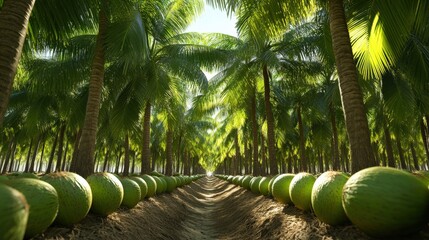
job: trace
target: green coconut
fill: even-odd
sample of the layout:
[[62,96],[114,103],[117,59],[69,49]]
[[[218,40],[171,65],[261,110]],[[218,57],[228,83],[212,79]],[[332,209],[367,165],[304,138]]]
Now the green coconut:
[[309,211],[311,208],[311,196],[312,188],[316,179],[314,175],[307,173],[303,172],[295,175],[293,179],[291,180],[289,188],[289,194],[292,202],[295,206],[296,207],[304,211]]
[[162,193],[166,192],[167,190],[167,186],[168,188],[166,180],[162,177],[160,177],[161,183]]
[[93,195],[93,202],[91,207],[91,211],[96,214],[102,216],[107,216],[117,210],[121,204],[124,194],[124,190],[122,185],[119,179],[112,174],[105,172],[92,174],[86,178],[91,188]]
[[123,199],[121,205],[131,208],[135,207],[141,199],[141,190],[139,185],[133,180],[129,178],[121,178],[120,180],[124,190],[124,194]]
[[148,175],[142,175],[141,178],[146,182],[147,186],[147,192],[146,197],[152,197],[156,195],[157,185],[156,181],[152,176]]
[[331,171],[327,171],[318,177],[315,182],[312,189],[311,202],[313,210],[318,219],[321,221],[331,225],[340,225],[349,221],[344,211],[341,200],[342,196],[342,190],[344,185],[347,181],[349,177],[345,174],[341,172]]
[[177,184],[175,178],[168,176],[166,176],[162,178],[166,181],[167,185],[166,192],[170,193],[174,191],[174,189],[176,189]]
[[152,176],[152,177],[156,182],[157,187],[156,190],[156,194],[158,195],[162,193],[163,191],[163,183],[160,178],[156,176]]
[[250,188],[252,192],[256,194],[260,194],[259,188],[259,184],[262,179],[262,177],[260,176],[256,177],[254,177],[250,182]]
[[25,198],[23,194],[16,190],[6,185],[0,183],[0,239],[11,240],[23,240],[25,232],[29,213],[29,207]]
[[232,182],[234,185],[238,185],[239,181],[239,178],[242,176],[234,176],[232,180]]
[[58,213],[55,222],[61,225],[67,226],[71,226],[76,223],[82,220],[88,213],[92,203],[92,192],[90,187],[87,181],[83,178],[77,174],[70,172],[58,172],[54,173],[51,173],[44,176],[41,179],[54,187],[58,194],[59,206]]
[[234,176],[231,175],[227,177],[226,180],[227,181],[230,183],[232,183]]
[[30,173],[24,172],[25,173],[21,173],[17,175],[16,174],[16,178],[26,178],[39,179],[39,176],[34,173]]
[[250,190],[250,181],[251,181],[253,177],[252,176],[248,176],[248,175],[244,177],[242,181],[242,187],[248,190]]
[[259,185],[259,191],[262,195],[267,196],[271,195],[270,194],[269,189],[268,191],[268,186],[271,179],[271,177],[263,177],[260,182]]
[[59,204],[58,195],[54,187],[48,183],[41,180],[29,178],[18,178],[8,182],[7,184],[17,190],[21,192],[25,197],[30,208],[26,230],[25,235],[26,238],[30,238],[42,233],[52,224],[56,217],[58,212]]
[[275,180],[280,174],[276,174],[278,175],[274,175],[270,180],[268,184],[268,187],[269,195],[272,196],[272,185]]
[[147,183],[142,177],[138,176],[133,176],[129,178],[136,182],[139,186],[141,191],[141,200],[143,200],[146,196],[148,192],[148,187]]
[[7,181],[10,179],[8,177],[4,175],[0,175],[0,183],[2,183]]
[[429,208],[429,191],[426,184],[410,173],[393,168],[383,167],[372,167],[360,171],[351,176],[344,186],[343,190],[342,201],[344,209],[351,222],[364,232],[371,236],[380,237],[392,237],[401,235],[405,235],[417,232],[427,223]]
[[291,180],[293,179],[295,175],[293,174],[288,173],[286,174],[282,174],[276,177],[272,184],[271,191],[273,198],[277,201],[284,204],[288,204],[292,203],[290,197],[289,192],[289,188]]

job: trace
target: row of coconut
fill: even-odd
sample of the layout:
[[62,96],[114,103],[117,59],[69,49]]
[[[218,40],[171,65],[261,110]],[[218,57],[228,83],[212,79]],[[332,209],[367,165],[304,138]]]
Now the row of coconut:
[[218,177],[236,185],[242,186],[256,194],[271,196],[282,204],[291,204],[304,211],[311,211],[321,221],[334,226],[352,223],[368,235],[375,237],[392,237],[412,235],[418,232],[428,223],[429,217],[429,172],[410,173],[399,169],[384,167],[373,167],[359,171],[351,176],[343,172],[329,171],[317,176],[304,172],[296,174],[282,174],[271,177],[234,176],[218,175]]
[[79,175],[71,172],[58,172],[44,175],[40,177],[35,174],[29,173],[14,174],[6,176],[0,176],[0,240],[18,240],[31,238],[42,233],[54,222],[59,225],[70,227],[84,219],[89,211],[101,216],[106,216],[116,211],[121,205],[128,208],[133,208],[142,200],[166,192],[172,192],[175,188],[183,186],[201,177],[202,176],[164,176],[155,172],[150,175],[123,177],[108,173],[95,173],[85,179]]

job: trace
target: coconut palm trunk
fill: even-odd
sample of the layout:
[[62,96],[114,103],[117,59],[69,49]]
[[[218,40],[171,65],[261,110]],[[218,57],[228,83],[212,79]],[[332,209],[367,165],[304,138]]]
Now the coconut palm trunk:
[[92,63],[89,87],[89,92],[84,123],[80,140],[78,156],[75,162],[72,163],[70,170],[79,174],[85,178],[94,172],[94,166],[95,164],[94,159],[99,112],[104,75],[105,51],[105,43],[108,21],[106,14],[102,8],[99,15],[99,30],[96,43],[95,55]]
[[173,173],[173,151],[173,131],[172,131],[169,126],[166,135],[166,167],[165,174],[169,176],[171,176]]
[[274,120],[270,98],[270,87],[269,74],[267,65],[264,65],[263,68],[264,87],[265,107],[267,122],[267,136],[268,152],[269,160],[268,158],[270,169],[270,175],[274,175],[278,174],[278,168],[276,158],[276,151],[275,147],[276,141],[275,142],[274,124]]
[[330,116],[332,132],[332,145],[333,165],[333,170],[338,171],[340,170],[339,149],[338,151],[338,133],[337,129],[336,118],[335,114],[334,109],[331,102],[329,108]]
[[308,172],[308,162],[305,149],[305,144],[304,129],[302,119],[301,109],[301,105],[299,104],[297,107],[298,128],[299,132],[299,146],[301,162],[300,167],[300,171]]
[[251,100],[251,110],[250,115],[251,113],[252,130],[252,134],[253,162],[253,175],[258,177],[261,173],[260,165],[258,159],[258,125],[256,115],[256,91],[255,86],[253,86]]
[[391,135],[386,123],[385,124],[385,120],[383,120],[383,129],[385,137],[386,153],[387,153],[388,165],[390,167],[396,167],[396,165],[393,152],[392,140]]
[[130,161],[130,152],[129,137],[128,132],[125,137],[124,146],[124,163],[123,176],[127,176],[129,175]]
[[359,85],[355,62],[353,56],[343,3],[343,0],[329,0],[329,11],[330,27],[335,60],[339,77],[339,84],[347,132],[349,140],[351,153],[351,172],[354,173],[365,168],[376,165],[373,154],[370,142],[370,132],[364,107],[362,91]]
[[147,100],[145,108],[143,123],[143,141],[141,159],[142,164],[141,167],[141,172],[142,174],[146,174],[150,172],[151,171],[150,164],[150,126],[151,108],[151,104],[149,100]]
[[13,81],[16,74],[19,61],[21,56],[23,45],[27,31],[28,23],[35,1],[36,0],[5,0],[0,12],[0,90],[0,126],[2,125],[4,116],[8,105],[9,97],[12,91]]

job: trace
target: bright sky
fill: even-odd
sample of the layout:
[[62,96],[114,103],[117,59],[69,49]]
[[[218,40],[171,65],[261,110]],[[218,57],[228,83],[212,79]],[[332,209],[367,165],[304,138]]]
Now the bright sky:
[[188,27],[187,32],[196,32],[207,33],[211,32],[222,33],[237,36],[237,33],[235,29],[235,17],[228,17],[226,13],[220,10],[215,9],[206,3],[205,5],[205,9],[199,18],[196,19],[193,24]]
[[[222,33],[234,36],[238,36],[235,27],[235,21],[236,21],[235,17],[228,17],[226,12],[216,9],[212,7],[206,3],[205,8],[202,14],[187,28],[186,32],[215,33]],[[208,79],[215,75],[215,73],[211,73],[205,72]]]

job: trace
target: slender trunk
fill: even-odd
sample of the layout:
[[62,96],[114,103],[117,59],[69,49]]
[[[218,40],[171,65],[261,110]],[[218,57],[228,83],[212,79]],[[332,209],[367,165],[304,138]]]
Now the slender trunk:
[[173,161],[173,132],[169,126],[166,135],[166,167],[165,174],[169,176],[171,176],[173,173],[172,165]]
[[292,156],[290,152],[288,153],[287,162],[287,173],[292,173],[293,169],[293,166],[292,159],[293,161]]
[[68,150],[69,140],[67,139],[64,149],[64,153],[62,159],[61,167],[61,171],[65,171],[66,169],[67,162],[67,158]]
[[0,91],[0,126],[2,125],[8,104],[13,85],[13,83],[17,70],[18,65],[21,55],[23,46],[27,31],[28,23],[35,1],[36,0],[4,0],[0,12]]
[[73,146],[73,149],[72,160],[70,161],[75,162],[78,155],[79,146],[79,142],[81,137],[82,131],[80,128],[76,134],[75,139]]
[[126,133],[124,145],[125,152],[124,161],[124,165],[123,176],[128,176],[129,174],[130,159],[129,152],[130,152],[129,147],[129,135],[127,134]]
[[410,148],[413,160],[415,170],[418,171],[420,170],[420,166],[419,165],[417,156],[416,151],[414,146],[414,142],[412,141],[410,144]]
[[260,175],[262,176],[266,176],[267,174],[267,163],[266,152],[265,143],[265,139],[263,134],[259,134],[261,135],[261,141],[260,143],[261,149],[260,153],[261,157],[261,162],[262,164],[260,170]]
[[336,118],[334,109],[331,103],[329,107],[331,121],[332,133],[332,147],[333,153],[332,151],[333,159],[333,170],[335,171],[339,171],[340,169],[339,157],[338,142],[338,133],[336,123]]
[[240,149],[238,135],[238,129],[237,129],[234,140],[235,150],[235,160],[236,162],[235,175],[239,174],[240,175],[241,175],[241,171],[240,160],[241,156],[240,155]]
[[399,134],[396,138],[396,144],[398,149],[399,159],[400,157],[401,168],[403,169],[407,169],[406,161],[404,155],[403,149],[402,146],[400,137]]
[[188,175],[186,176],[190,175],[190,169],[189,158],[188,154],[189,155],[188,151],[184,151],[183,155],[184,167],[184,175]]
[[317,154],[318,152],[317,156],[318,154],[318,171],[319,173],[323,173],[324,172],[323,159],[323,155],[320,149],[318,149]]
[[150,164],[150,126],[151,108],[151,104],[149,100],[146,103],[143,122],[143,141],[141,159],[142,162],[141,171],[142,174],[146,174],[150,172],[151,171]]
[[61,166],[63,154],[63,150],[64,146],[63,147],[64,141],[66,128],[66,124],[65,123],[61,123],[60,132],[58,142],[57,159],[56,170],[54,171],[61,171]]
[[106,151],[104,161],[103,168],[103,172],[106,172],[108,168],[108,162],[110,154],[110,152],[107,148]]
[[38,168],[37,172],[40,172],[38,173],[42,172],[43,162],[45,148],[46,142],[46,137],[44,137],[41,151],[40,159]]
[[54,160],[56,146],[58,141],[59,134],[57,131],[57,133],[54,140],[51,151],[49,159],[48,164],[46,171],[46,173],[50,173],[52,169],[53,160]]
[[135,166],[136,154],[133,155],[131,170],[131,174],[134,174],[135,172]]
[[252,145],[253,151],[253,174],[254,176],[258,176],[261,174],[261,170],[258,158],[258,126],[256,112],[256,91],[255,86],[252,87],[251,98],[251,108],[250,115],[251,113],[252,131],[252,137],[253,141]]
[[329,11],[330,27],[335,60],[339,77],[339,83],[347,133],[348,135],[351,153],[351,172],[354,173],[365,168],[376,165],[372,151],[370,141],[370,133],[369,129],[363,101],[363,97],[361,89],[359,85],[356,67],[352,51],[343,2],[343,0],[329,0]]
[[420,125],[421,135],[425,151],[427,160],[427,164],[429,168],[429,148],[428,133],[427,133],[425,124],[423,118],[420,121]]
[[114,172],[115,174],[119,174],[119,171],[122,154],[122,151],[119,151],[119,152],[116,163]]
[[33,144],[33,138],[31,138],[30,143],[28,150],[26,161],[26,163],[25,167],[24,172],[27,172],[25,173],[29,172],[30,163],[31,159],[31,151]]
[[297,111],[298,125],[299,133],[299,150],[301,163],[301,167],[300,171],[307,172],[308,170],[308,161],[306,156],[305,145],[305,141],[303,124],[302,120],[301,107],[299,104],[297,107]]
[[12,172],[14,164],[16,163],[15,157],[16,157],[15,155],[16,151],[17,143],[15,140],[15,143],[13,145],[13,149],[10,156],[10,160],[9,171],[7,172]]
[[13,156],[14,146],[15,145],[17,144],[15,143],[14,142],[13,138],[9,144],[5,159],[5,160],[2,171],[1,170],[1,174],[5,174],[6,173],[9,166],[8,167],[12,154]]
[[89,86],[89,92],[84,123],[82,130],[82,135],[80,140],[78,156],[75,162],[72,163],[70,171],[77,173],[85,178],[94,172],[94,159],[98,121],[104,75],[105,53],[105,42],[107,31],[108,20],[103,6],[102,5],[99,15],[99,30],[96,42],[95,53],[91,68],[91,72]]
[[385,137],[386,145],[386,150],[388,162],[388,166],[391,167],[396,167],[396,165],[394,157],[392,144],[391,135],[387,125],[383,119],[383,128]]
[[278,168],[276,158],[276,153],[275,144],[276,144],[274,128],[275,127],[274,120],[270,98],[270,78],[268,69],[266,63],[263,67],[264,89],[265,109],[266,113],[267,125],[267,133],[268,155],[268,159],[270,167],[270,175],[274,175],[278,174]]
[[34,148],[33,153],[31,159],[30,167],[29,168],[29,172],[35,172],[35,164],[36,158],[38,151],[38,150],[42,137],[41,133],[38,137],[36,144]]

